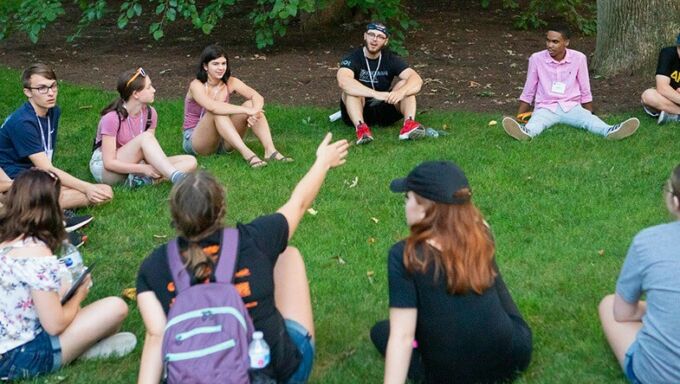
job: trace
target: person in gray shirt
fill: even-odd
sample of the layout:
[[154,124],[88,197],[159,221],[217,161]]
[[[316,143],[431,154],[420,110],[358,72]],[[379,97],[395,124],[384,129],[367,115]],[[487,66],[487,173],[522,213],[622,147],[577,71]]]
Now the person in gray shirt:
[[[664,195],[668,210],[676,220],[670,223],[653,226],[640,231],[633,239],[617,282],[615,294],[606,296],[599,305],[599,313],[604,333],[629,382],[634,383],[680,383],[680,299],[680,220],[680,182],[680,164],[673,171],[665,189]],[[639,300],[644,293],[646,301]]]

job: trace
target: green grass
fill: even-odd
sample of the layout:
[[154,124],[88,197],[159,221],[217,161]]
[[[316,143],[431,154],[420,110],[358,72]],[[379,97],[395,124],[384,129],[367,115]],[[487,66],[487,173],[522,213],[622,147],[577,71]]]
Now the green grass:
[[[500,120],[500,114],[445,113],[433,112],[419,116],[422,122],[450,133],[437,139],[417,142],[397,142],[398,127],[374,129],[375,141],[368,146],[352,146],[346,166],[331,171],[313,206],[319,213],[305,218],[291,242],[300,249],[305,257],[311,289],[317,334],[317,355],[312,381],[316,383],[380,382],[384,364],[368,339],[368,331],[375,321],[387,317],[386,254],[391,244],[406,234],[402,195],[388,192],[389,180],[405,175],[416,163],[429,159],[451,159],[465,169],[474,190],[474,199],[493,228],[497,241],[497,258],[502,274],[534,333],[534,358],[520,383],[625,383],[621,372],[602,335],[596,310],[600,298],[611,292],[633,234],[643,228],[669,219],[661,200],[661,186],[678,159],[676,142],[680,126],[659,126],[636,111],[643,123],[635,137],[617,143],[567,127],[555,127],[528,144],[507,138],[500,125],[488,126],[490,119]],[[289,193],[314,159],[315,148],[325,132],[331,130],[337,138],[352,138],[353,132],[340,123],[328,124],[327,117],[333,109],[266,107],[278,149],[297,160],[292,164],[273,164],[261,170],[251,170],[237,154],[199,158],[199,165],[215,174],[228,190],[228,224],[251,220],[259,215],[273,212],[287,200]],[[172,236],[167,205],[170,184],[131,191],[116,187],[113,203],[83,210],[97,217],[87,230],[90,240],[83,250],[85,260],[98,262],[91,299],[120,294],[123,288],[134,286],[138,264],[162,240],[153,235]],[[111,93],[63,84],[59,98],[63,113],[55,165],[85,180],[91,180],[87,165],[100,109],[115,96]],[[78,382],[130,383],[136,379],[144,330],[135,302],[130,302],[130,314],[123,328],[135,332],[141,342],[133,354],[124,359],[77,363],[49,377],[36,379],[35,383]],[[181,153],[182,101],[172,100],[155,103],[160,116],[157,134],[167,154]],[[4,117],[24,101],[16,71],[0,70],[0,116]],[[261,147],[251,136],[247,142],[261,154]],[[626,116],[604,116],[611,123]],[[348,186],[357,177],[356,187]]]

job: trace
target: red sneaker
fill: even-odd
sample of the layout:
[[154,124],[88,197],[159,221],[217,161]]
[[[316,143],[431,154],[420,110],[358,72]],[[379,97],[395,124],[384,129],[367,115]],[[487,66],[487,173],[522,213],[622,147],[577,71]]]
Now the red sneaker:
[[357,139],[356,144],[358,145],[368,143],[374,140],[371,132],[370,129],[366,123],[360,123],[356,128]]
[[416,121],[412,119],[406,119],[404,123],[403,127],[399,133],[399,140],[405,140],[412,139],[410,140],[420,139],[426,137],[426,130],[421,124]]

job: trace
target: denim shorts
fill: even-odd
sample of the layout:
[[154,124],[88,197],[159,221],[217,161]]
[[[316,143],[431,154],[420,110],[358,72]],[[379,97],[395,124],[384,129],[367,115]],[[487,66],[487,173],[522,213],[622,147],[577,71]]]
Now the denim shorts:
[[97,183],[102,183],[104,166],[103,163],[103,158],[101,148],[97,148],[93,153],[91,159],[89,163],[89,168],[93,177]]
[[0,355],[0,380],[12,380],[28,378],[55,371],[61,366],[61,348],[58,336],[51,336],[41,328],[41,332],[31,341],[23,345],[17,347]]
[[193,150],[192,143],[192,136],[195,128],[188,128],[190,129],[185,129],[183,132],[183,140],[182,147],[185,152],[185,153],[196,156],[198,154]]
[[642,384],[636,376],[633,369],[633,357],[636,351],[638,345],[636,340],[629,348],[626,353],[624,361],[624,374],[628,380],[632,384]]
[[[183,138],[182,147],[185,153],[196,156],[198,155],[194,150],[192,144],[192,136],[194,132],[195,128],[190,128],[183,131]],[[228,154],[233,153],[234,149],[227,150],[224,145],[222,140],[216,151],[217,154]]]
[[294,320],[289,319],[285,319],[285,323],[288,335],[301,353],[302,359],[297,369],[290,378],[285,382],[289,384],[306,383],[312,370],[315,352],[315,346],[310,334],[301,324]]

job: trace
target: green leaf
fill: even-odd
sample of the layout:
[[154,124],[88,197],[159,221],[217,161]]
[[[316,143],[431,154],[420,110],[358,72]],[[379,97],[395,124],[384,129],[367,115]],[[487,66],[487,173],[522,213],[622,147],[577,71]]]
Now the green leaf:
[[214,27],[214,25],[212,24],[206,23],[204,24],[203,24],[201,28],[203,33],[207,35],[209,35]]
[[165,3],[159,3],[157,7],[156,8],[155,13],[158,14],[162,13],[165,9]]
[[175,21],[176,17],[176,10],[173,8],[169,8],[167,12],[166,13],[166,19],[172,22],[173,21]]
[[123,15],[121,15],[118,20],[117,25],[119,29],[124,29],[128,23],[129,21],[129,19]]
[[137,3],[133,6],[134,11],[137,16],[141,16],[142,11],[142,7],[141,4]]
[[153,38],[156,40],[160,40],[164,35],[163,30],[161,29],[159,29],[154,32],[153,33]]

